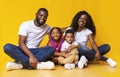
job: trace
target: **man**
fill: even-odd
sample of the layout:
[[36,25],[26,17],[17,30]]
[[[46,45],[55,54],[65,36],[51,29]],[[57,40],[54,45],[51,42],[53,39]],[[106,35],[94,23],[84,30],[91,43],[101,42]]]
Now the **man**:
[[[51,28],[46,24],[45,23],[47,19],[48,15],[48,13],[47,9],[43,8],[41,8],[37,11],[36,15],[36,19],[34,20],[25,22],[21,24],[18,34],[19,34],[19,46],[16,46],[11,44],[7,44],[4,46],[4,50],[6,54],[7,54],[11,57],[16,61],[18,62],[8,62],[6,67],[8,71],[9,70],[14,69],[19,69],[25,67],[23,68],[32,69],[32,68],[39,69],[53,69],[54,67],[54,63],[49,61],[50,62],[43,62],[46,61],[54,54],[54,49],[51,47],[46,47],[38,48],[38,47],[42,40],[44,36],[48,33],[49,33],[49,32]],[[18,63],[19,62],[21,63]]]

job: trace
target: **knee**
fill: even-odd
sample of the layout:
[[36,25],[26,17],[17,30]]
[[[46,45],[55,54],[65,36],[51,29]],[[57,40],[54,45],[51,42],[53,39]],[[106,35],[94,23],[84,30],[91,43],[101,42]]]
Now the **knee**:
[[49,53],[55,54],[54,53],[54,48],[50,46],[48,46],[48,49]]
[[80,48],[79,47],[78,51],[90,51],[90,49],[86,46],[84,46]]
[[12,45],[10,44],[5,44],[3,48],[6,54],[8,51],[10,51]]
[[76,56],[74,57],[75,61],[78,61],[79,57],[78,55],[74,55]]
[[104,45],[106,49],[106,51],[109,51],[110,49],[110,45],[108,44],[104,44]]

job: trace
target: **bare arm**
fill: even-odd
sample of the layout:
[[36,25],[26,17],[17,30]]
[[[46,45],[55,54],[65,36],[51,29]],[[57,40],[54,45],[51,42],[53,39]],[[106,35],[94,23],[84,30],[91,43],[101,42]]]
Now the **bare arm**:
[[76,45],[73,45],[71,46],[73,50],[75,48],[80,48],[80,44]]
[[69,47],[67,48],[69,49],[63,50],[67,53],[71,52],[71,50],[73,50],[75,48],[80,48],[80,44],[76,45],[73,45]]
[[26,38],[28,37],[20,35],[19,36],[19,46],[22,50],[29,58],[29,62],[32,67],[35,68],[38,62],[38,61],[35,57],[27,47],[25,43],[26,42]]
[[34,56],[28,49],[25,43],[26,41],[26,36],[21,36],[20,34],[19,39],[19,45],[20,47],[26,55],[30,57],[30,56]]
[[98,60],[100,59],[100,54],[96,43],[94,39],[92,34],[88,35],[88,38],[92,47],[96,52],[95,59]]
[[59,57],[60,56],[67,57],[71,54],[68,53],[62,52],[57,53],[59,52],[55,52],[54,55],[54,56]]
[[[64,52],[56,52],[55,51],[54,56],[59,57],[60,56],[67,57],[71,54],[68,54]],[[50,46],[51,46],[50,42],[48,41],[47,45]]]

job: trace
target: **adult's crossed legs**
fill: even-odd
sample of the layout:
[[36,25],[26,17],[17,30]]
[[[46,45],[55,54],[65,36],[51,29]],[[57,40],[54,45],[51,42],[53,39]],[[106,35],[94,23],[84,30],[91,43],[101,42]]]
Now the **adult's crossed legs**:
[[[79,53],[79,57],[80,56],[84,55],[89,61],[91,61],[95,59],[95,54],[96,54],[95,50],[91,49],[87,48],[89,47],[84,46],[78,49]],[[107,44],[105,44],[98,47],[98,48],[100,52],[101,58],[101,60],[106,61],[108,59],[104,56],[102,55],[106,54],[110,49],[110,46]]]

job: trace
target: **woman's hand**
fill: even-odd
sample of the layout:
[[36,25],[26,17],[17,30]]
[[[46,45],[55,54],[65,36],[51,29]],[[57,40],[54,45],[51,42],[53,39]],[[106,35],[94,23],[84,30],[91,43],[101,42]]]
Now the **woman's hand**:
[[88,37],[89,40],[91,45],[92,45],[92,47],[96,52],[95,57],[95,61],[100,59],[100,55],[99,50],[96,43],[94,39],[94,36],[91,34],[89,34]]

